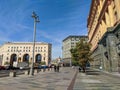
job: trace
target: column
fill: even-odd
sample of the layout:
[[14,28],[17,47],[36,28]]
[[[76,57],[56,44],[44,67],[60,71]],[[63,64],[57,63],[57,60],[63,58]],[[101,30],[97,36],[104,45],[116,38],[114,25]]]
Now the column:
[[120,17],[120,0],[114,0],[117,13],[117,18],[119,21]]
[[119,70],[117,70],[118,66],[118,62],[119,58],[117,54],[116,45],[116,41],[117,39],[115,35],[111,33],[109,34],[108,35],[106,40],[107,46],[108,58],[110,62],[110,71],[114,71],[112,72],[117,71]]
[[108,7],[108,13],[110,18],[109,23],[110,21],[110,26],[113,26],[115,21],[114,20],[114,13],[113,8],[110,4]]

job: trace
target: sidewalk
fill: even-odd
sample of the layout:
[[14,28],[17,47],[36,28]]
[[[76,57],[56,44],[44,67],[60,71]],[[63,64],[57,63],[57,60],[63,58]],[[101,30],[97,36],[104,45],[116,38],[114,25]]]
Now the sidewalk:
[[55,72],[52,70],[53,71],[40,72],[37,74],[33,76],[21,75],[17,77],[8,77],[0,78],[0,90],[67,90],[76,72],[76,71],[69,67],[69,68],[67,67],[63,68],[65,67],[61,67],[60,70],[60,72]]
[[85,73],[79,72],[77,75],[74,85],[73,90],[120,90],[120,84],[119,77],[120,79],[120,74],[116,73],[111,73],[105,72],[98,70],[89,70]]
[[116,72],[109,72],[98,69],[92,69],[95,70],[100,71],[102,73],[113,77],[120,78],[120,73]]

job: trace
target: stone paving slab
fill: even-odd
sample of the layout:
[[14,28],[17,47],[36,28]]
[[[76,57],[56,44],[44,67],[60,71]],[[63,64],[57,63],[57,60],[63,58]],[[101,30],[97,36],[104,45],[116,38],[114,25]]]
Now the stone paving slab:
[[17,77],[8,77],[0,78],[0,90],[67,90],[68,87],[71,81],[74,76],[76,71],[71,68],[60,68],[60,72],[48,71],[44,72],[40,72],[37,74],[33,76],[22,75]]
[[120,90],[120,82],[119,78],[108,76],[110,75],[106,75],[100,72],[96,71],[88,71],[90,72],[82,73],[83,72],[78,73],[74,86],[73,90]]

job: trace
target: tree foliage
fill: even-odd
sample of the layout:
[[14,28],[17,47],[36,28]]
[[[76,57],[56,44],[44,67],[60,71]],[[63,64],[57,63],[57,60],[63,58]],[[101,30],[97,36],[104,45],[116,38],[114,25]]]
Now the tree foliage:
[[91,55],[90,48],[90,44],[86,41],[84,40],[86,39],[81,39],[80,42],[77,43],[75,48],[73,48],[70,50],[72,57],[72,61],[79,64],[80,66],[85,67],[88,62],[92,61],[92,58],[90,57]]
[[45,65],[47,63],[43,61],[42,62],[41,60],[40,65]]

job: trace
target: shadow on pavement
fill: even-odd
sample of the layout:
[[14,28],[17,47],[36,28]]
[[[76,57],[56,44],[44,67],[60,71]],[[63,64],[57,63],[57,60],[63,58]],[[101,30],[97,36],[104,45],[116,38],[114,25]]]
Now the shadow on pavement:
[[100,75],[100,71],[90,70],[88,71],[86,71],[86,75]]

